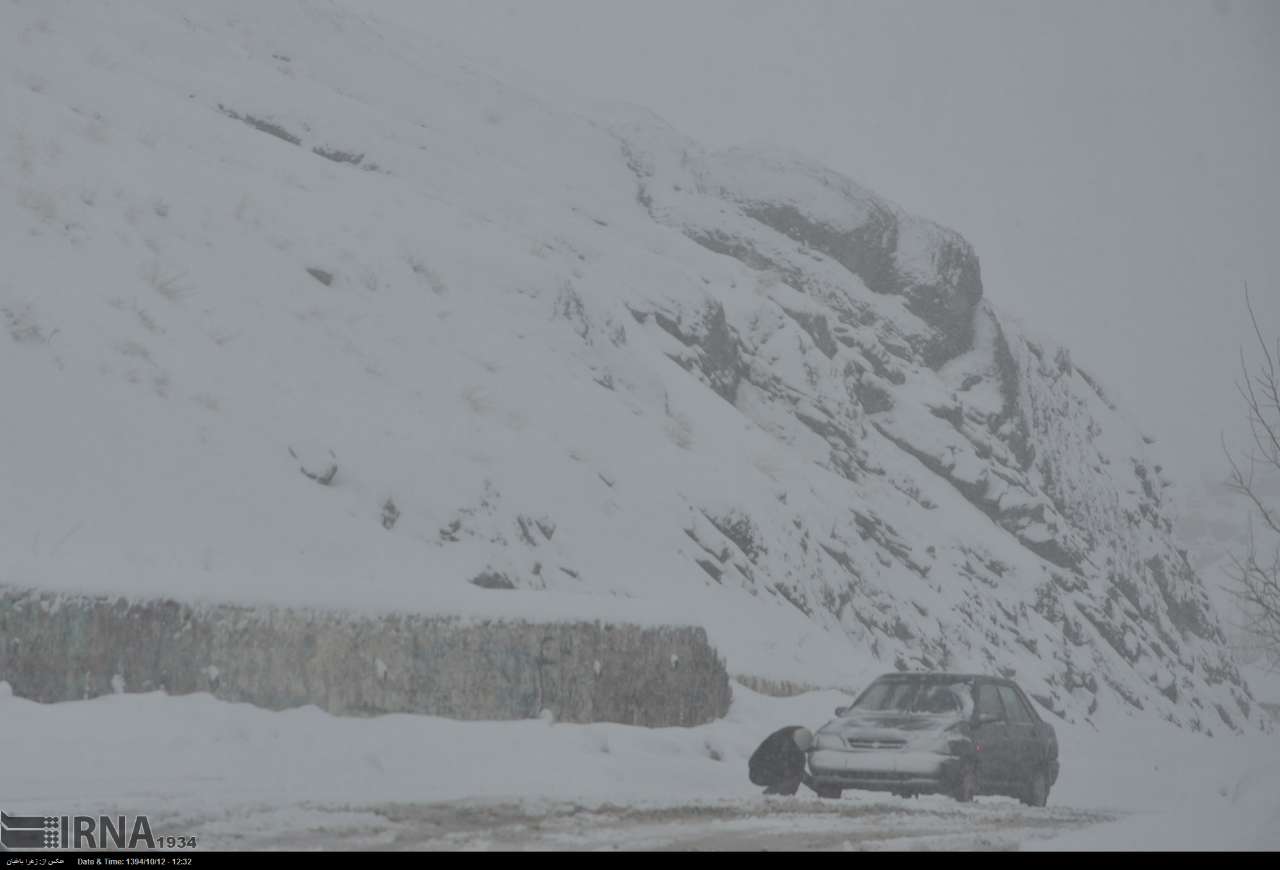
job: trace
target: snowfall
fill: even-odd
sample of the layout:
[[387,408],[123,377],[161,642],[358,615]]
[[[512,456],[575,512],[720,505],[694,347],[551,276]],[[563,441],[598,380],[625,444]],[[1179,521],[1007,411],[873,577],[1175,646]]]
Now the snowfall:
[[[848,482],[814,468],[812,438],[785,450],[664,357],[671,337],[636,325],[622,305],[637,273],[672,296],[743,282],[745,273],[638,214],[634,178],[599,125],[564,118],[439,47],[378,22],[360,3],[0,0],[0,584],[76,592],[538,619],[620,619],[648,624],[700,622],[736,672],[854,689],[885,667],[783,602],[710,583],[691,558],[703,555],[680,524],[695,501],[747,503],[786,532],[791,502],[817,528],[843,503]],[[15,696],[0,673],[0,807],[10,814],[146,813],[157,836],[196,837],[200,848],[603,849],[1280,849],[1280,729],[1210,737],[1111,705],[1076,725],[1056,718],[1063,772],[1042,810],[992,796],[965,807],[943,797],[764,798],[746,779],[746,759],[764,736],[783,724],[822,725],[849,695],[827,690],[774,699],[736,684],[728,717],[694,729],[553,722],[465,722],[411,714],[341,718],[312,707],[274,712],[204,696],[131,693],[46,705]],[[985,545],[1023,577],[1046,569],[953,490],[895,458],[889,477],[921,480],[920,507],[886,483],[866,498],[943,560]],[[563,530],[528,559],[477,534],[446,549],[435,537],[459,516],[486,532],[551,505]],[[577,329],[613,332],[626,323],[632,343],[598,371],[571,338]],[[495,565],[547,585],[495,594],[454,579]],[[577,321],[545,315],[582,306],[574,282],[618,292]],[[1248,672],[1254,699],[1280,705],[1280,679]],[[899,563],[867,557],[866,575],[917,582]],[[919,578],[919,605],[946,615],[954,602]],[[1151,661],[1152,677],[1119,675],[1152,695],[1172,677]],[[297,472],[334,461],[338,479],[326,490]],[[808,358],[778,350],[778,369],[803,370]],[[1031,597],[1012,581],[993,596]],[[808,341],[779,327],[773,343]]]
[[905,798],[848,791],[840,800],[764,796],[746,780],[747,759],[764,734],[784,724],[821,725],[847,697],[830,691],[777,700],[735,686],[735,701],[727,718],[696,728],[649,729],[607,724],[575,725],[547,721],[465,722],[404,714],[365,719],[334,717],[312,708],[273,712],[202,696],[120,695],[46,706],[12,697],[0,683],[0,721],[6,746],[0,805],[13,813],[62,815],[84,811],[147,815],[156,836],[195,837],[198,849],[776,849],[1268,850],[1280,848],[1280,756],[1275,735],[1212,739],[1125,718],[1096,729],[1058,726],[1063,771],[1046,808],[1030,809],[1011,799],[985,796],[964,807],[945,797]]

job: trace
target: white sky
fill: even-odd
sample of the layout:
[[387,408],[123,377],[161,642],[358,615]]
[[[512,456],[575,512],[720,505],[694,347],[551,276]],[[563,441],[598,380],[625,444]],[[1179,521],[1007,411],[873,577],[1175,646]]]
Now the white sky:
[[1280,335],[1280,182],[1280,3],[1270,0],[1053,0],[884,0],[356,0],[371,9],[428,33],[537,93],[638,102],[711,147],[760,142],[793,148],[841,170],[909,210],[953,227],[976,244],[988,296],[1036,331],[1068,344],[1077,362],[1094,371],[1141,428],[1160,439],[1176,478],[1222,477],[1219,435],[1239,436],[1242,420],[1233,386],[1239,345],[1248,327],[1240,288],[1248,281],[1265,326]]

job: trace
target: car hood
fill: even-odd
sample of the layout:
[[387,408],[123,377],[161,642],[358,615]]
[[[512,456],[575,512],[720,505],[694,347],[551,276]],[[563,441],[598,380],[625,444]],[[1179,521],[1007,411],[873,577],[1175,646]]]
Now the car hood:
[[846,741],[912,746],[936,742],[938,736],[950,728],[964,721],[961,717],[949,714],[932,714],[886,712],[853,714],[827,723],[818,733],[822,735],[837,736]]

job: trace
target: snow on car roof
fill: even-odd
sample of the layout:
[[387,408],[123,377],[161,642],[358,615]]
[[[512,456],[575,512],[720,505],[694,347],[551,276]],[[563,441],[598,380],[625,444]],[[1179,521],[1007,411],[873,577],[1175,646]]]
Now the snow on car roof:
[[952,682],[970,682],[978,680],[994,682],[1004,684],[1013,684],[1013,681],[1006,678],[992,675],[939,672],[891,672],[876,678],[876,681],[887,680],[894,680]]
[[980,675],[968,674],[957,674],[941,672],[895,672],[882,675],[878,679],[884,680],[889,679],[914,680],[960,681],[969,681],[981,678]]

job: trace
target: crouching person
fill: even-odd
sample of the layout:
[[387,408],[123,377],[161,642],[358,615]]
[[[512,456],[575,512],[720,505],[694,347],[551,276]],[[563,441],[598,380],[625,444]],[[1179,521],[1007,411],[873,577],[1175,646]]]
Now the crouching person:
[[764,794],[795,795],[802,784],[809,788],[815,789],[806,769],[807,751],[811,747],[813,736],[809,730],[799,726],[789,726],[773,733],[761,744],[749,759],[749,779],[753,784],[766,787]]

